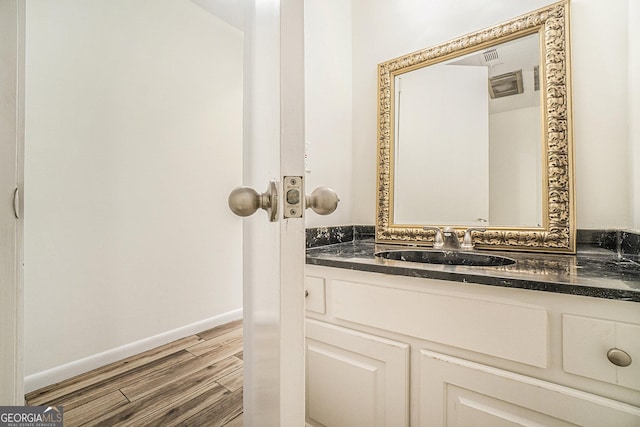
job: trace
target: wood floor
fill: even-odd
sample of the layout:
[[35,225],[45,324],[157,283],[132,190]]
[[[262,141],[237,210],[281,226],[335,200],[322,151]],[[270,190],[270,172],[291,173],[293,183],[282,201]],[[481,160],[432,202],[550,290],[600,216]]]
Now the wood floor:
[[204,426],[208,427],[221,426],[235,427],[242,426],[242,321],[239,320],[190,336],[45,388],[29,393],[26,397],[28,405],[62,405],[64,409],[64,427],[85,426]]

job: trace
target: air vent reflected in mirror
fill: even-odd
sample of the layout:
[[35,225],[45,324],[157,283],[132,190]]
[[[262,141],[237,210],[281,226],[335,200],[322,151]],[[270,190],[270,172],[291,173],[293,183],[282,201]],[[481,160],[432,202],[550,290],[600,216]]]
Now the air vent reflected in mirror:
[[489,78],[489,91],[491,99],[499,98],[513,95],[523,93],[524,89],[522,75],[522,70],[512,72],[503,74]]

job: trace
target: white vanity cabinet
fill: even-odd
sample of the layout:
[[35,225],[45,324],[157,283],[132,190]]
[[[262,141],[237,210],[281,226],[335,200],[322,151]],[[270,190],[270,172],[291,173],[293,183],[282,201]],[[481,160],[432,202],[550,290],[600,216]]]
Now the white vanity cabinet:
[[[408,277],[307,265],[306,282],[311,309],[307,309],[307,422],[314,426],[508,426],[523,425],[640,426],[640,304],[636,303],[492,286]],[[612,348],[622,351],[633,360],[629,366],[615,366],[606,356]]]

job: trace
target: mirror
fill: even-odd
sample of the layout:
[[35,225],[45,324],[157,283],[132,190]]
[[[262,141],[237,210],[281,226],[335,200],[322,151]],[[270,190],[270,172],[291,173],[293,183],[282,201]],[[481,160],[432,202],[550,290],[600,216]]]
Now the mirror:
[[[394,127],[395,131],[393,201],[394,222],[401,224],[453,224],[463,226],[485,226],[489,225],[542,227],[541,110],[537,70],[540,62],[539,37],[536,33],[443,62],[396,75],[394,79]],[[447,185],[428,185],[442,182],[444,177]]]
[[432,244],[434,232],[422,230],[427,225],[452,226],[460,233],[470,226],[486,227],[486,231],[473,233],[476,246],[484,248],[575,252],[569,52],[568,2],[563,1],[487,29],[379,64],[378,149],[378,201],[376,240],[381,243],[401,243]]

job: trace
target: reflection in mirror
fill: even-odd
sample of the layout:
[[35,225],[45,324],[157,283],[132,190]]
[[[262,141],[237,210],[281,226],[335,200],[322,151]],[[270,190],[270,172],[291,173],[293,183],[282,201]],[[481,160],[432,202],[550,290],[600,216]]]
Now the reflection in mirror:
[[575,229],[569,28],[569,1],[563,0],[504,23],[381,63],[378,67],[378,162],[376,242],[387,243],[433,245],[434,231],[425,226],[451,226],[460,237],[466,227],[480,225],[486,230],[473,232],[473,242],[477,248],[549,251],[575,253]]
[[395,76],[394,215],[394,224],[450,224],[463,226],[488,225],[541,227],[542,223],[541,111],[538,70],[540,63],[539,33],[535,33],[426,67],[419,68]]

